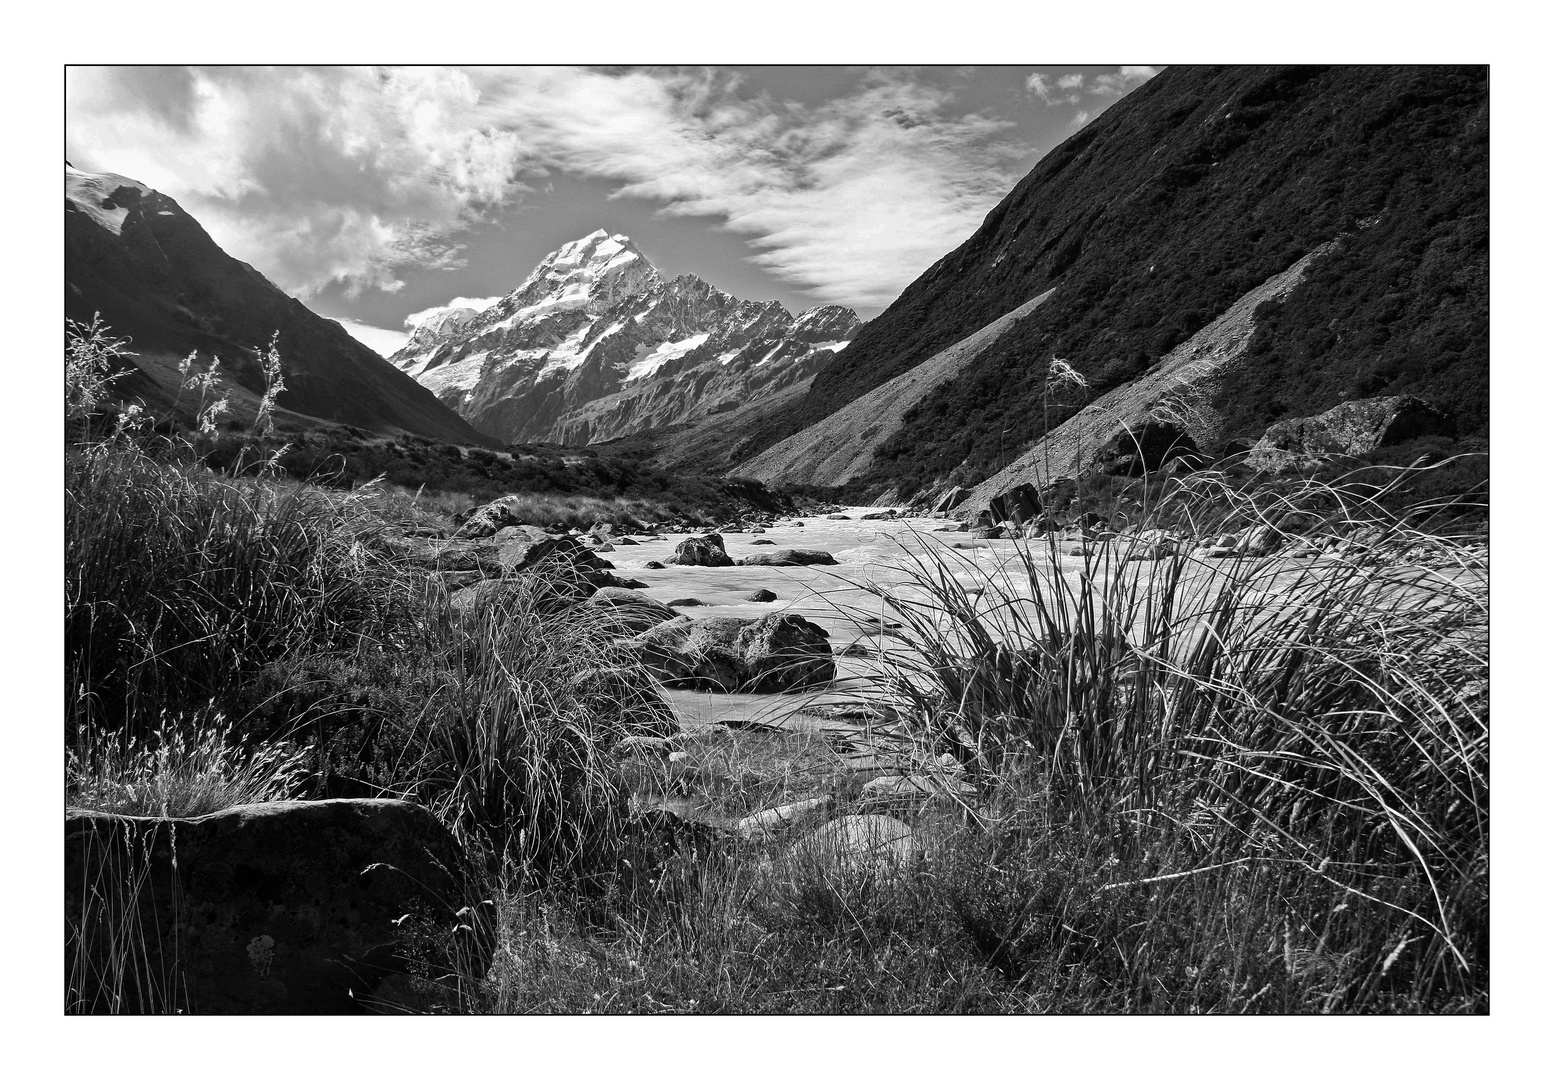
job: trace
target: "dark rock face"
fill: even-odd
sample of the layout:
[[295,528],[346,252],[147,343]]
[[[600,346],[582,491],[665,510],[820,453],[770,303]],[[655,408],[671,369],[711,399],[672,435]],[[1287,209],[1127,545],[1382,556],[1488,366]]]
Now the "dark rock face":
[[943,495],[933,506],[932,513],[947,513],[959,506],[970,493],[962,486],[956,485]]
[[1150,420],[1135,430],[1118,433],[1096,456],[1102,470],[1114,475],[1136,476],[1159,469],[1170,461],[1185,460],[1192,464],[1201,461],[1203,457],[1193,439],[1177,425],[1166,422]]
[[754,591],[746,596],[746,600],[750,602],[765,603],[772,602],[777,599],[777,595],[769,589],[762,588]]
[[734,560],[726,552],[721,534],[710,533],[703,536],[693,536],[681,542],[676,548],[675,552],[664,561],[669,565],[697,566],[714,567],[735,565]]
[[771,693],[823,685],[835,677],[835,665],[825,630],[797,615],[773,613],[756,620],[717,616],[698,620],[683,615],[637,636],[632,643],[638,658],[667,684],[706,688],[727,692]]
[[[401,800],[344,799],[245,805],[199,818],[170,821],[69,811],[66,820],[66,977],[81,990],[80,1007],[97,1012],[113,1008],[112,989],[100,975],[107,970],[108,919],[130,919],[145,936],[140,958],[153,971],[174,970],[176,982],[163,995],[134,992],[116,1005],[126,1011],[313,1014],[357,1011],[405,970],[413,933],[433,930],[427,942],[462,942],[464,971],[479,978],[489,961],[493,940],[484,907],[466,895],[464,852],[428,809]],[[447,947],[438,946],[431,965],[450,970],[456,965]]]
[[1347,401],[1316,416],[1279,421],[1270,425],[1246,457],[1248,466],[1260,469],[1282,470],[1306,467],[1328,456],[1359,456],[1381,447],[1394,445],[1425,435],[1453,435],[1455,426],[1442,412],[1417,397],[1401,396]]
[[771,552],[766,552],[749,555],[738,561],[741,566],[791,566],[814,565],[836,565],[836,560],[829,552],[818,549],[802,549],[776,548]]
[[1024,483],[994,498],[990,503],[989,508],[993,521],[998,522],[1010,521],[1017,525],[1021,525],[1036,518],[1041,513],[1042,501],[1034,486],[1029,483]]

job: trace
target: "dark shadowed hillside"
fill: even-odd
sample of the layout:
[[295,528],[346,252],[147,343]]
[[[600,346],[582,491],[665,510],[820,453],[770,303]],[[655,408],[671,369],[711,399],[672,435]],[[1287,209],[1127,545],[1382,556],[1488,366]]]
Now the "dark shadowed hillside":
[[384,432],[402,431],[460,443],[496,445],[437,400],[434,395],[346,333],[338,323],[320,317],[273,285],[252,267],[231,257],[173,200],[130,179],[112,174],[85,173],[67,167],[65,213],[66,315],[86,323],[98,312],[116,336],[131,338],[131,349],[140,356],[141,377],[128,388],[153,400],[166,397],[155,385],[159,377],[166,391],[166,359],[199,351],[202,365],[219,356],[223,371],[245,388],[262,393],[264,380],[254,357],[278,329],[286,388],[277,404],[296,413]]
[[1488,84],[1486,68],[1171,68],[1045,157],[962,246],[939,261],[864,329],[842,357],[818,375],[809,394],[756,425],[731,452],[735,463],[822,418],[1050,288],[1056,291],[959,374],[922,398],[877,455],[864,489],[910,491],[957,470],[972,479],[989,474],[1070,413],[1042,408],[1046,362],[1054,356],[1067,358],[1099,392],[1132,381],[1258,285],[1322,245],[1337,240],[1283,303],[1262,309],[1246,361],[1215,400],[1232,436],[1256,437],[1275,418],[1319,413],[1345,399],[1409,392],[1449,412],[1462,435],[1483,434],[1488,428]]

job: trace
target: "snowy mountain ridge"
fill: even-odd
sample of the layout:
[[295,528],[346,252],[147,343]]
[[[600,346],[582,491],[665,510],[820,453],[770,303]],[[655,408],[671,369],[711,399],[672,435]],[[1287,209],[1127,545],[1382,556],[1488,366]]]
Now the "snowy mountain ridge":
[[600,229],[547,255],[514,291],[484,311],[452,306],[423,322],[391,360],[482,431],[505,441],[595,442],[662,426],[687,423],[809,379],[855,336],[862,323],[852,310],[828,304],[792,316],[778,301],[740,301],[691,273],[667,280],[627,237]]

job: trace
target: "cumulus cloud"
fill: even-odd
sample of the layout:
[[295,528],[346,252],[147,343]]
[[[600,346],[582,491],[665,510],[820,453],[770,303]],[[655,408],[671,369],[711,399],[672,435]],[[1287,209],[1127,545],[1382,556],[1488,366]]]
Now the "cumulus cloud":
[[473,119],[478,93],[465,72],[443,69],[374,70],[354,68],[192,69],[71,67],[67,79],[67,157],[81,158],[174,193],[224,247],[259,265],[285,289],[307,295],[337,281],[354,293],[369,287],[392,292],[402,286],[402,267],[459,266],[453,235],[476,220],[482,210],[523,190],[514,173],[521,149],[515,133],[481,126]]

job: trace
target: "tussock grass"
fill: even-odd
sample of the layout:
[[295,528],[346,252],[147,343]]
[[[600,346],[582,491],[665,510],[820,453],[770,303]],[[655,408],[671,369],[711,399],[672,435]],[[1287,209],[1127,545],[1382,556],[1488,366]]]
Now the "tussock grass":
[[[911,550],[912,586],[873,589],[879,606],[904,625],[904,649],[891,654],[879,674],[879,689],[915,718],[924,737],[976,767],[992,790],[1011,785],[1040,793],[999,826],[1020,836],[1092,837],[1120,867],[1108,890],[1142,890],[1153,906],[1148,939],[1171,936],[1159,890],[1189,891],[1194,909],[1235,903],[1223,941],[1245,949],[1248,936],[1283,934],[1290,950],[1343,956],[1319,991],[1276,998],[1284,1008],[1483,1008],[1487,999],[1488,905],[1487,573],[1453,543],[1414,523],[1431,521],[1437,506],[1388,512],[1386,488],[1315,484],[1267,502],[1212,473],[1173,483],[1156,506],[1142,507],[1140,530],[1070,557],[1057,537],[1022,544],[999,566],[942,547]],[[1321,540],[1364,529],[1359,539],[1317,559],[1199,559],[1183,549],[1163,555],[1148,528],[1161,520],[1209,536],[1234,523],[1294,528]],[[1269,907],[1250,927],[1246,905]]]

